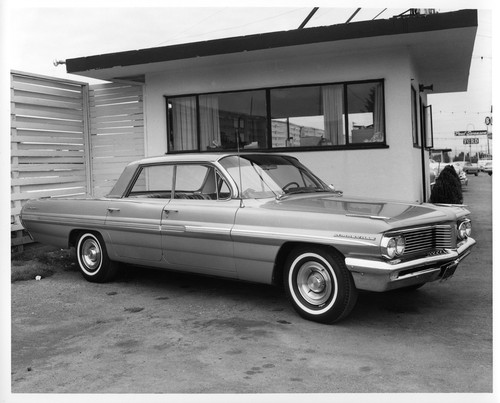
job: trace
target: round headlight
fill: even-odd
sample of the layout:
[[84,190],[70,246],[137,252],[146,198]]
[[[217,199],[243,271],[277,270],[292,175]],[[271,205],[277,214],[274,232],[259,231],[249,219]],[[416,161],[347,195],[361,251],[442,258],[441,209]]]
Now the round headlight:
[[405,250],[405,238],[401,236],[400,235],[397,239],[396,237],[396,253],[398,256],[403,254]]
[[458,237],[461,239],[465,239],[471,235],[471,224],[470,220],[465,220],[460,223],[458,229]]
[[466,225],[466,233],[467,237],[470,237],[472,232],[472,228],[471,223],[469,220]]
[[389,258],[393,258],[396,254],[397,243],[395,238],[391,238],[388,242],[386,247],[386,251],[387,255]]

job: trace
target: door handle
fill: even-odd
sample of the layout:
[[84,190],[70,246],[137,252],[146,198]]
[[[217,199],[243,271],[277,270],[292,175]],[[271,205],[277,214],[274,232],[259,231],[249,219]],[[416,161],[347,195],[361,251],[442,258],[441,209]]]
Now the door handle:
[[164,209],[164,213],[166,216],[167,219],[169,215],[171,213],[178,213],[178,210],[172,210]]
[[111,213],[114,212],[119,212],[120,210],[120,208],[110,207],[106,209]]

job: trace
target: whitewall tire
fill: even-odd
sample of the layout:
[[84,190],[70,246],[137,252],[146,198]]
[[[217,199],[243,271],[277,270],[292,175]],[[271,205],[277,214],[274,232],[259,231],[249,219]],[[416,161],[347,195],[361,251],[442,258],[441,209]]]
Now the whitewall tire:
[[351,274],[347,269],[341,256],[325,247],[313,246],[303,246],[293,251],[286,260],[284,282],[287,294],[295,310],[304,318],[323,323],[333,323],[347,316],[353,308],[357,299],[357,292]]
[[95,234],[90,232],[88,233],[83,233],[78,239],[76,249],[76,253],[79,266],[83,276],[88,281],[100,283],[110,281],[115,275],[117,271],[117,263],[110,260],[108,256],[104,242],[99,234]]

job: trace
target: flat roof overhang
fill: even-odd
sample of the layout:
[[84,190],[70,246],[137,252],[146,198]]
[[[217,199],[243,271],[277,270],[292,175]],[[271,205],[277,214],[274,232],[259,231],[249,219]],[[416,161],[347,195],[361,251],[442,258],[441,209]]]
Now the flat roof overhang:
[[109,81],[143,76],[148,73],[165,71],[188,66],[212,66],[218,63],[238,63],[284,57],[302,52],[306,55],[317,53],[332,52],[336,53],[372,51],[379,49],[404,48],[408,50],[419,73],[420,80],[426,85],[433,84],[435,93],[467,91],[469,72],[477,27],[477,10],[461,10],[453,12],[379,20],[267,33],[144,49],[75,58],[66,60],[66,68],[68,73]]

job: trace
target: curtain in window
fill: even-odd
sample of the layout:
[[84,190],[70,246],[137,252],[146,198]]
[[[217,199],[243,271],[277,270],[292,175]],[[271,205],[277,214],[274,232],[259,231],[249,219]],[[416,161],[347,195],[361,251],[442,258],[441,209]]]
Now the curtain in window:
[[170,100],[172,106],[173,130],[174,151],[193,150],[197,149],[197,130],[196,107],[196,101],[195,97],[185,97],[183,98],[174,98]]
[[375,86],[375,94],[373,118],[374,119],[373,123],[374,129],[374,136],[372,141],[383,141],[385,129],[384,124],[384,113],[383,92],[382,83],[377,83]]
[[205,150],[209,148],[221,147],[219,116],[219,104],[217,95],[209,95],[207,96],[200,96],[199,100],[200,116],[200,129],[201,131],[200,136],[201,150]]
[[345,139],[343,131],[344,122],[343,121],[343,85],[331,85],[329,86],[322,86],[322,95],[323,109],[325,133],[326,144],[339,145],[345,144]]

